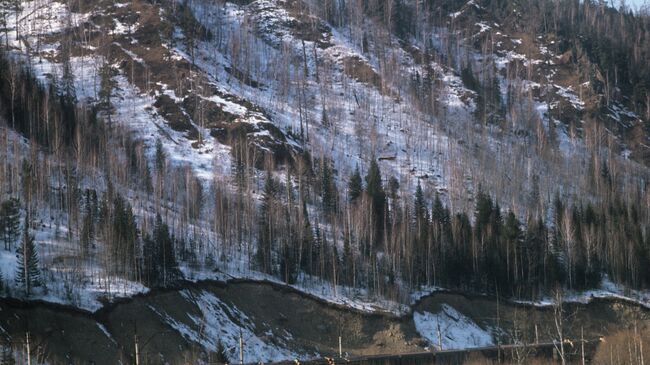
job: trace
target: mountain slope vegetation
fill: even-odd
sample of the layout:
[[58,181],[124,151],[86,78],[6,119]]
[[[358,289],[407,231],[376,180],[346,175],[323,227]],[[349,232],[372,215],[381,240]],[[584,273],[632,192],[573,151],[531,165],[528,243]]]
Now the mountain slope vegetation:
[[[0,228],[5,244],[0,256],[5,295],[67,303],[95,312],[107,301],[190,280],[248,277],[280,281],[336,301],[369,303],[393,309],[410,302],[412,292],[443,287],[529,300],[540,300],[561,288],[572,291],[602,288],[604,283],[619,283],[644,301],[650,282],[650,150],[650,18],[646,10],[634,12],[588,1],[441,1],[396,0],[336,1],[284,0],[230,1],[111,1],[5,0],[0,4],[2,44],[0,71],[0,157],[0,190],[8,208],[15,201],[20,209],[0,209]],[[20,279],[26,271],[40,279],[33,288]],[[32,253],[35,259],[16,261],[16,250]]]

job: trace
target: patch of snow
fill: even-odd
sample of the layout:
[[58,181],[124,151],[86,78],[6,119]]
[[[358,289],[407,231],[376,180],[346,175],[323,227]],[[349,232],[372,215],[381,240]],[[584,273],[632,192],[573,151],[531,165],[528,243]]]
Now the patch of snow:
[[102,332],[113,344],[117,345],[117,343],[105,326],[98,322],[96,322],[96,323],[98,327]]
[[183,290],[179,293],[190,302],[195,303],[200,312],[199,316],[188,313],[189,321],[192,325],[177,320],[158,309],[149,307],[167,322],[169,326],[173,328],[188,340],[195,342],[212,351],[216,351],[219,339],[223,344],[230,359],[235,359],[239,358],[239,340],[241,335],[244,342],[244,363],[263,362],[272,362],[300,358],[298,354],[288,349],[289,345],[284,342],[283,336],[277,336],[269,329],[263,331],[257,328],[250,318],[236,307],[223,302],[213,294],[203,290],[196,292],[189,290]]
[[449,305],[442,303],[442,310],[435,314],[427,312],[413,312],[413,318],[417,332],[432,344],[444,350],[455,349],[465,349],[479,347],[489,346],[494,344],[493,336],[487,331]]
[[571,86],[567,87],[559,86],[561,85],[554,84],[553,86],[558,90],[557,94],[563,97],[577,110],[583,110],[585,103],[576,95]]
[[480,27],[480,29],[479,33],[482,33],[487,31],[493,28],[486,23],[482,21],[483,22],[478,22],[474,25],[476,25]]

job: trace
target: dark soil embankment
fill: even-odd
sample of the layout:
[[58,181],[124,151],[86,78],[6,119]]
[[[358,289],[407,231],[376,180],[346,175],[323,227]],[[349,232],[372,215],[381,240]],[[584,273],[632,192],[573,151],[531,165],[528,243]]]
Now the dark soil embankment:
[[[129,363],[133,361],[134,337],[136,331],[141,345],[141,363],[160,363],[162,358],[169,364],[192,363],[206,354],[200,345],[186,338],[170,324],[170,320],[200,332],[191,318],[202,315],[202,309],[186,293],[209,293],[231,308],[236,308],[254,324],[256,335],[262,338],[269,330],[276,334],[287,334],[283,340],[293,351],[331,356],[337,352],[339,332],[343,339],[343,350],[352,355],[386,354],[422,351],[427,344],[417,333],[411,314],[400,318],[387,314],[367,314],[326,303],[292,289],[275,284],[244,281],[234,281],[227,284],[217,282],[185,283],[182,289],[160,290],[111,304],[96,313],[88,313],[67,307],[38,302],[24,302],[7,299],[0,300],[0,334],[9,339],[17,352],[21,351],[27,330],[31,335],[33,353],[52,364],[102,364]],[[502,343],[509,343],[517,337],[521,340],[533,342],[535,336],[535,325],[540,342],[556,337],[552,308],[538,308],[501,302],[497,304],[494,298],[472,296],[450,293],[437,293],[420,301],[414,306],[413,311],[437,313],[443,303],[451,306],[484,328],[502,328]],[[610,300],[596,300],[587,305],[571,304],[565,307],[566,337],[578,338],[583,328],[585,338],[593,338],[625,329],[636,321],[640,326],[650,318],[648,311],[630,303]]]

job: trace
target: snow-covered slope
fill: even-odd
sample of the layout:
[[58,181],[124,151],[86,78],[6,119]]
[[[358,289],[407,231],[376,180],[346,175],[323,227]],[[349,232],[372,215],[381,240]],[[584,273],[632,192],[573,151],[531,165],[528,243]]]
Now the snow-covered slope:
[[[384,175],[397,177],[403,190],[410,193],[420,181],[429,193],[437,192],[457,211],[473,210],[473,194],[480,184],[523,217],[535,180],[547,193],[559,186],[567,196],[591,198],[595,192],[580,176],[589,176],[586,125],[597,96],[585,76],[571,77],[566,54],[556,54],[553,39],[524,37],[484,13],[478,1],[470,1],[451,13],[441,24],[432,24],[421,38],[404,40],[383,31],[372,32],[372,25],[336,27],[319,15],[319,2],[271,0],[241,1],[124,2],[94,2],[80,7],[53,0],[22,1],[20,11],[8,17],[8,43],[12,57],[22,60],[43,83],[57,83],[63,73],[63,43],[68,32],[83,34],[73,45],[69,60],[78,100],[96,105],[101,85],[100,69],[105,63],[115,71],[114,110],[102,112],[124,135],[142,141],[147,163],[154,165],[156,142],[160,141],[172,167],[189,168],[186,176],[197,177],[207,195],[214,184],[235,191],[233,165],[239,136],[245,136],[256,179],[251,184],[251,199],[259,198],[266,155],[273,155],[280,164],[299,165],[301,159],[332,160],[340,198],[344,198],[347,178],[357,165],[365,169],[372,158],[378,158]],[[67,238],[67,218],[61,211],[41,210],[38,214],[35,231],[47,286],[32,298],[70,304],[92,311],[100,309],[105,301],[149,291],[141,284],[110,276],[102,260],[90,259],[73,272],[66,260],[76,255],[76,243]],[[212,254],[197,249],[198,263],[180,262],[185,280],[244,278],[275,280],[250,268],[254,243],[226,246],[210,222],[210,206],[204,217],[195,220],[183,234],[189,239],[204,238]],[[492,343],[489,333],[447,306],[439,313],[415,313],[420,334],[436,344],[438,322],[448,329],[442,348],[458,348]],[[351,289],[302,274],[292,286],[331,302],[367,311],[381,310],[401,314],[409,310],[402,304],[376,297],[361,289]],[[194,324],[205,320],[205,334],[173,322],[169,324],[190,339],[214,350],[217,337],[233,342],[234,330],[226,320],[228,308],[206,293],[193,297],[205,310],[202,318],[191,318]],[[621,180],[630,185],[642,184],[649,173],[624,140],[617,140],[603,153],[620,162]],[[119,185],[117,189],[130,198],[140,222],[150,222],[155,215],[154,198],[133,187]],[[619,125],[638,125],[643,119],[619,103],[613,103],[605,113]],[[251,336],[261,355],[251,361],[293,357],[290,349],[269,347]],[[4,279],[12,286],[15,269],[15,253],[0,251]],[[165,213],[174,228],[186,217],[176,209]],[[482,111],[478,105],[492,92],[496,110]],[[493,38],[494,49],[484,52],[476,47],[487,37]],[[464,73],[469,67],[481,85],[473,89]],[[609,287],[596,295],[622,295],[620,288]],[[97,187],[101,178],[83,180],[82,187]],[[37,147],[9,133],[25,150]],[[543,139],[548,149],[530,147]],[[274,172],[284,182],[282,166]],[[11,152],[2,151],[1,156],[10,160]],[[182,17],[175,7],[183,5]],[[648,296],[638,295],[645,304]],[[103,257],[99,247],[95,257]]]
[[432,344],[438,348],[443,350],[472,348],[489,346],[494,344],[492,334],[488,331],[483,329],[471,320],[460,313],[451,306],[444,304],[439,313],[434,314],[426,312],[414,312],[413,317],[417,331]]

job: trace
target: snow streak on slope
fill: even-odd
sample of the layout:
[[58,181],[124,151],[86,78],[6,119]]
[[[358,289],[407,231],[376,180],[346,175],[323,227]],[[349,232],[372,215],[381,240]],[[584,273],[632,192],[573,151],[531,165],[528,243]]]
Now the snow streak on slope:
[[249,317],[234,306],[225,304],[212,293],[202,290],[196,292],[189,290],[182,290],[181,295],[190,302],[195,304],[200,312],[199,316],[188,313],[189,321],[183,322],[172,317],[151,306],[152,310],[160,316],[173,328],[188,340],[200,344],[205,348],[211,351],[217,351],[218,340],[222,342],[230,359],[239,359],[239,340],[241,335],[245,344],[244,363],[279,361],[298,358],[298,354],[290,350],[286,341],[291,339],[292,335],[285,331],[281,334],[275,334],[269,329],[260,331]]
[[[604,275],[599,289],[595,289],[580,291],[567,290],[563,293],[562,302],[567,303],[576,303],[587,304],[596,299],[617,299],[636,304],[650,310],[650,292],[642,290],[634,290],[626,288],[622,285],[612,282],[607,275]],[[557,300],[549,295],[538,300],[531,301],[529,300],[516,300],[513,302],[541,307],[547,307],[556,305]]]
[[461,349],[494,345],[492,335],[474,322],[447,304],[443,304],[441,311],[435,314],[427,312],[414,312],[413,317],[417,331],[432,344],[436,346],[441,346],[443,350],[452,349]]

